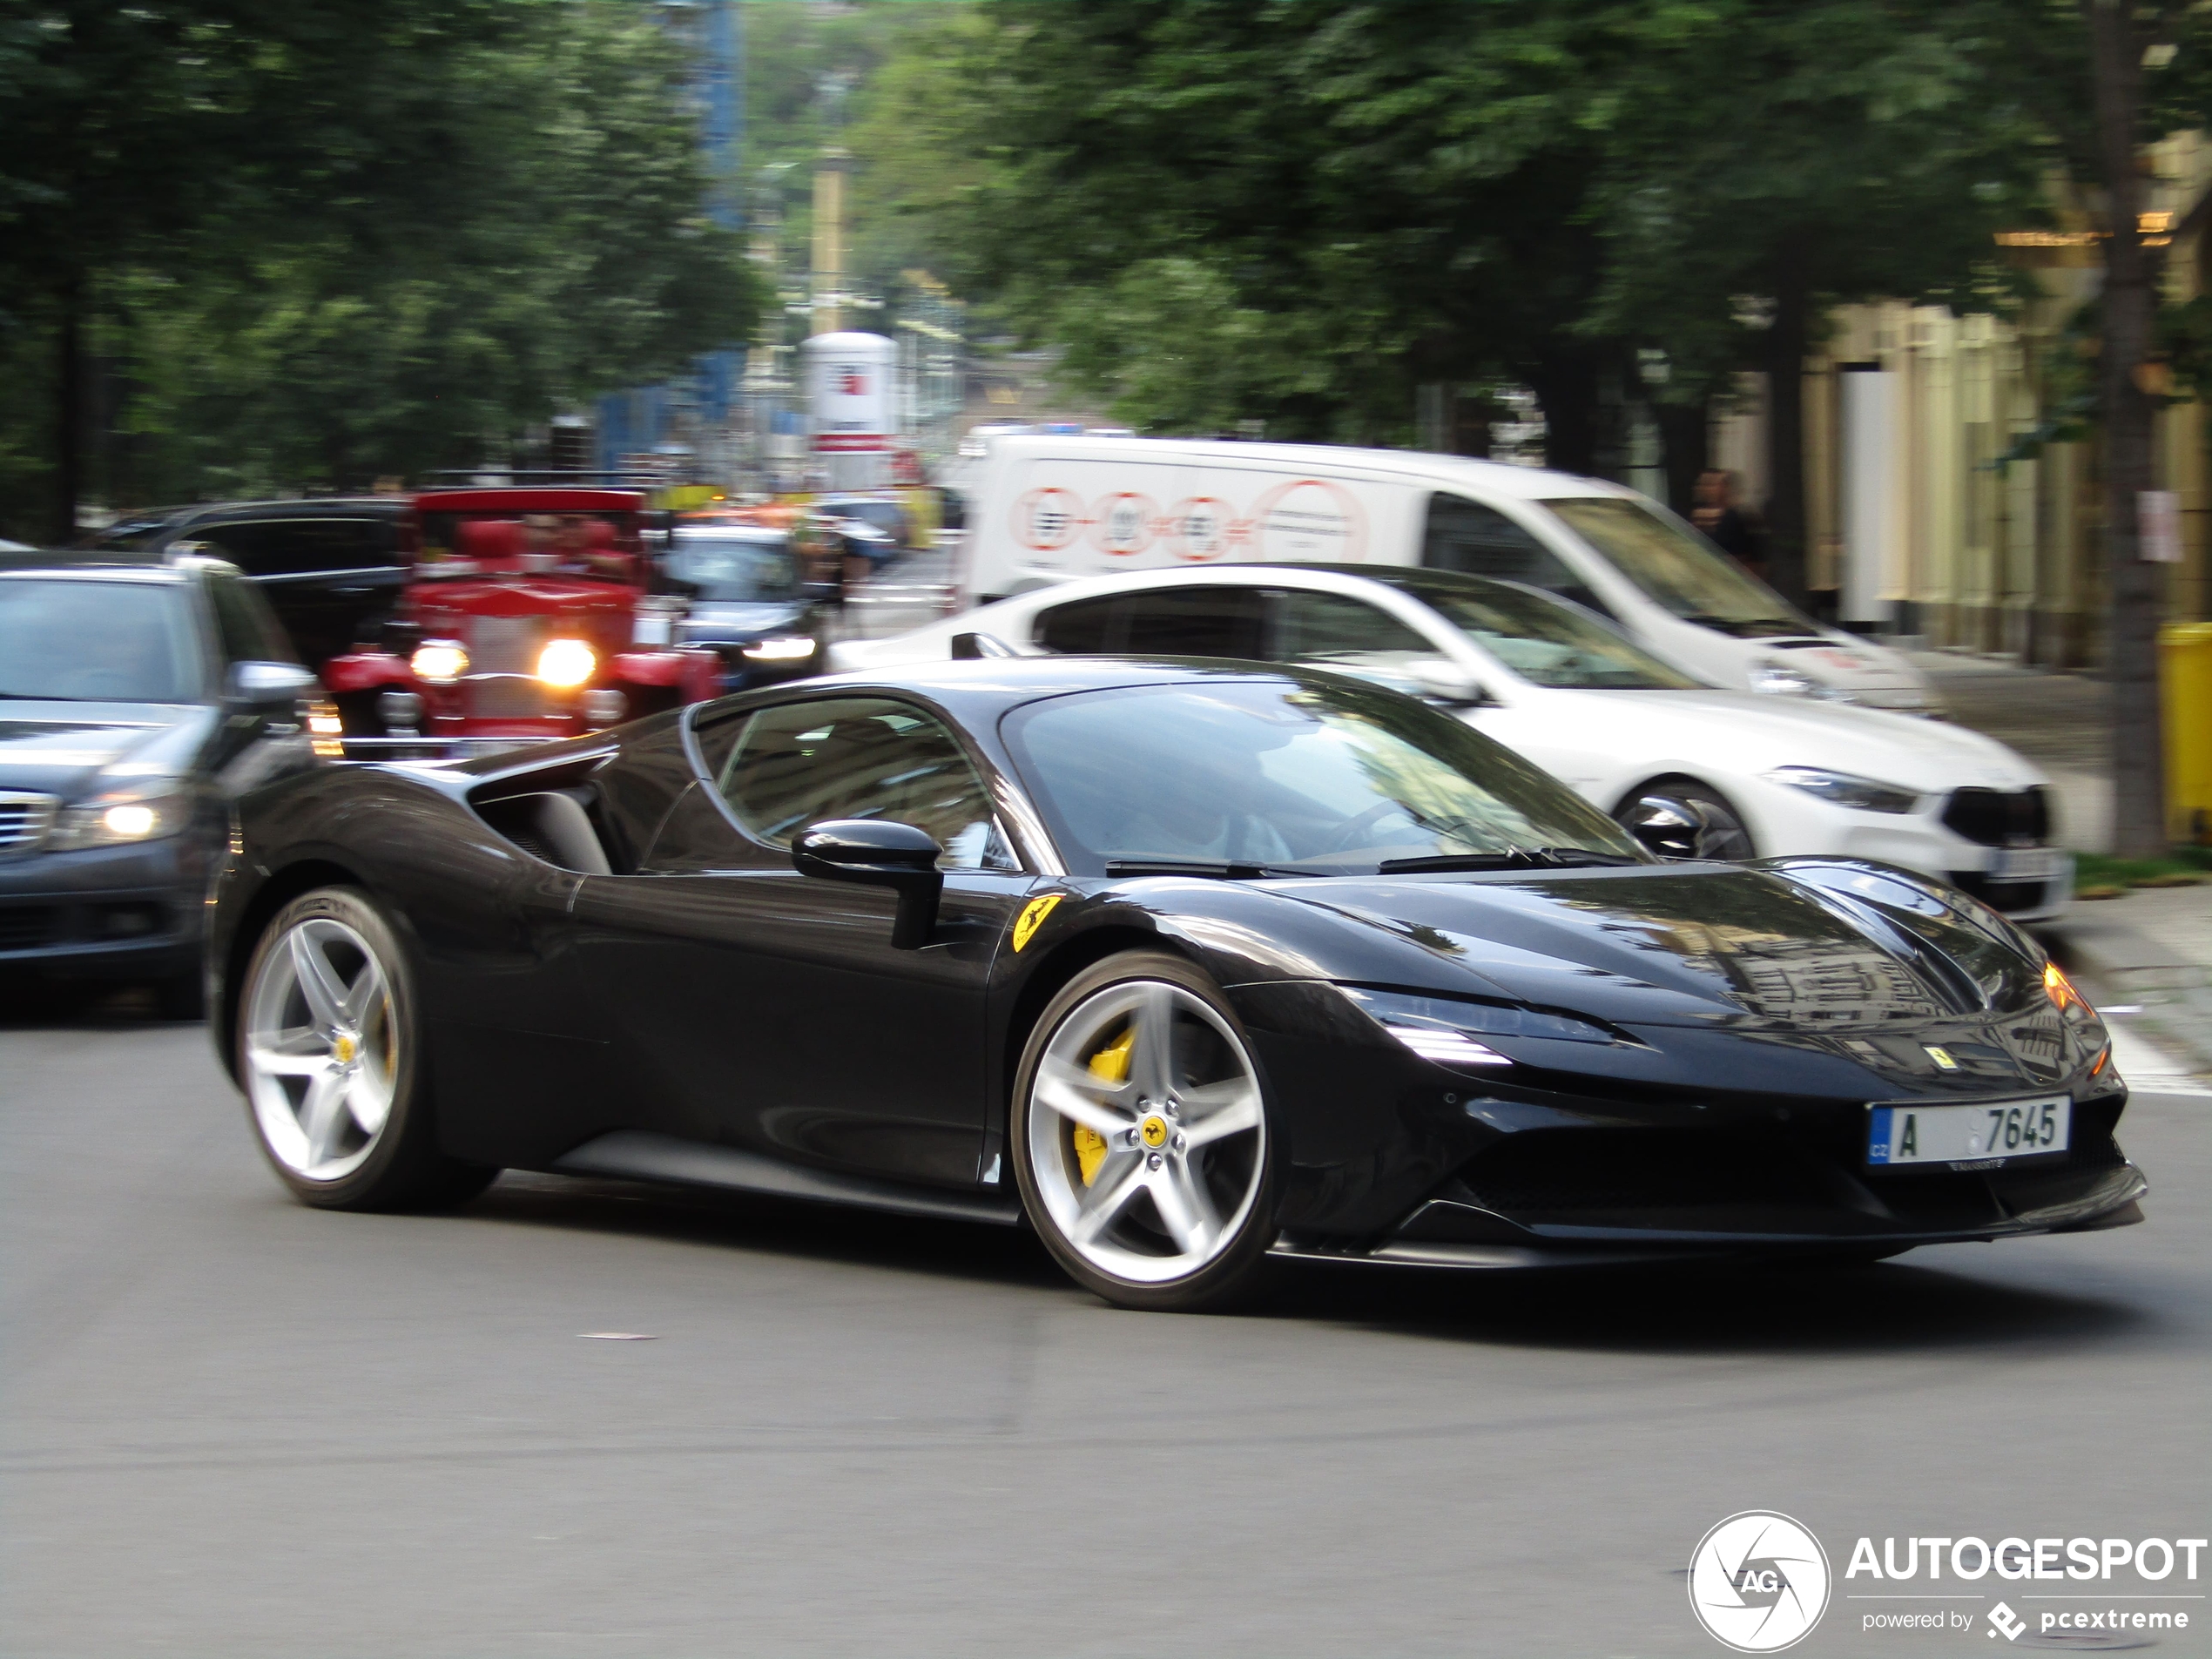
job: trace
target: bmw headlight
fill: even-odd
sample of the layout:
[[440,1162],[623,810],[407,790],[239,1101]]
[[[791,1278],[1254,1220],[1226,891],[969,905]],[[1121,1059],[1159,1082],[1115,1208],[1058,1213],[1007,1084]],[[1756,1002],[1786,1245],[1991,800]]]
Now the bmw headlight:
[[1402,1044],[1420,1057],[1447,1065],[1495,1067],[1514,1063],[1510,1057],[1487,1044],[1486,1038],[1541,1038],[1606,1044],[1616,1040],[1614,1032],[1595,1022],[1522,1007],[1341,987],[1343,992]]
[[1913,810],[1920,799],[1918,792],[1852,775],[1803,766],[1786,766],[1764,773],[1767,780],[1795,788],[1834,804],[1851,809],[1889,813],[1905,813]]
[[1817,678],[1791,663],[1770,656],[1755,660],[1748,673],[1749,688],[1756,692],[1800,697],[1848,703],[1858,700],[1851,693]]
[[63,811],[48,845],[54,850],[62,851],[151,841],[180,832],[189,817],[189,803],[184,795],[174,791],[172,781],[167,780],[146,789],[115,789]]

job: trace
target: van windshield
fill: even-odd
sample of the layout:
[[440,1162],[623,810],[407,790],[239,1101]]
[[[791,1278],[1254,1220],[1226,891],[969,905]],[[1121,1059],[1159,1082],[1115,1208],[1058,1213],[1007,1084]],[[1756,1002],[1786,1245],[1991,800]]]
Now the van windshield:
[[1649,597],[1681,618],[1747,639],[1810,632],[1813,626],[1782,597],[1734,565],[1718,550],[1696,532],[1634,502],[1614,497],[1548,499],[1541,503]]

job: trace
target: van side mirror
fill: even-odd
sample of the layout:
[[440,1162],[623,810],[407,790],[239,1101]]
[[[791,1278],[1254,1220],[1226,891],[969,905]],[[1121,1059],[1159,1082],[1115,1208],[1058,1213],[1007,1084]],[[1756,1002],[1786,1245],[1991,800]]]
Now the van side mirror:
[[908,824],[869,819],[846,819],[819,822],[802,832],[792,843],[792,865],[800,873],[815,878],[891,887],[899,898],[890,943],[894,949],[917,949],[927,943],[934,925],[944,880],[936,865],[942,848],[926,832]]

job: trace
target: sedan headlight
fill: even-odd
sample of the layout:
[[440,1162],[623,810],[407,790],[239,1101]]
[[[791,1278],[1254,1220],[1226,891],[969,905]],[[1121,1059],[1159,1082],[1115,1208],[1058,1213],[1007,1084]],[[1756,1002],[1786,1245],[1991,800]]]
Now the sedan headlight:
[[1832,804],[1857,810],[1891,813],[1907,813],[1917,806],[1920,795],[1916,792],[1857,776],[1804,766],[1786,766],[1764,773],[1767,779],[1816,796]]
[[190,813],[186,798],[165,787],[162,792],[117,791],[69,808],[61,814],[48,846],[60,851],[151,841],[180,832]]
[[813,655],[816,649],[816,640],[807,636],[779,636],[763,638],[743,648],[742,653],[747,659],[759,662],[786,662],[799,660]]
[[1774,657],[1756,659],[1749,671],[1748,685],[1754,692],[1804,697],[1846,703],[1858,701],[1850,692],[1817,678],[1793,664]]
[[573,689],[590,681],[598,664],[596,653],[583,642],[573,639],[555,639],[545,644],[537,659],[536,676],[543,684],[556,689]]
[[1607,1044],[1615,1040],[1614,1032],[1595,1022],[1526,1008],[1342,987],[1339,988],[1405,1047],[1423,1058],[1447,1065],[1495,1067],[1515,1063],[1482,1039],[1534,1037]]

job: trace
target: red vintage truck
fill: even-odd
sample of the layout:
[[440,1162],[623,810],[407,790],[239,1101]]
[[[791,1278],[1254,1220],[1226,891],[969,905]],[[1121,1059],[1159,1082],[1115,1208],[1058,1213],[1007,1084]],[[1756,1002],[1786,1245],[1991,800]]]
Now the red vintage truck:
[[713,652],[672,645],[671,614],[682,607],[652,594],[647,497],[640,491],[617,489],[502,487],[429,491],[416,496],[401,527],[402,554],[413,560],[413,576],[377,649],[361,649],[326,662],[321,677],[340,711],[349,751],[424,747],[458,752],[570,737],[718,694],[718,660]]

